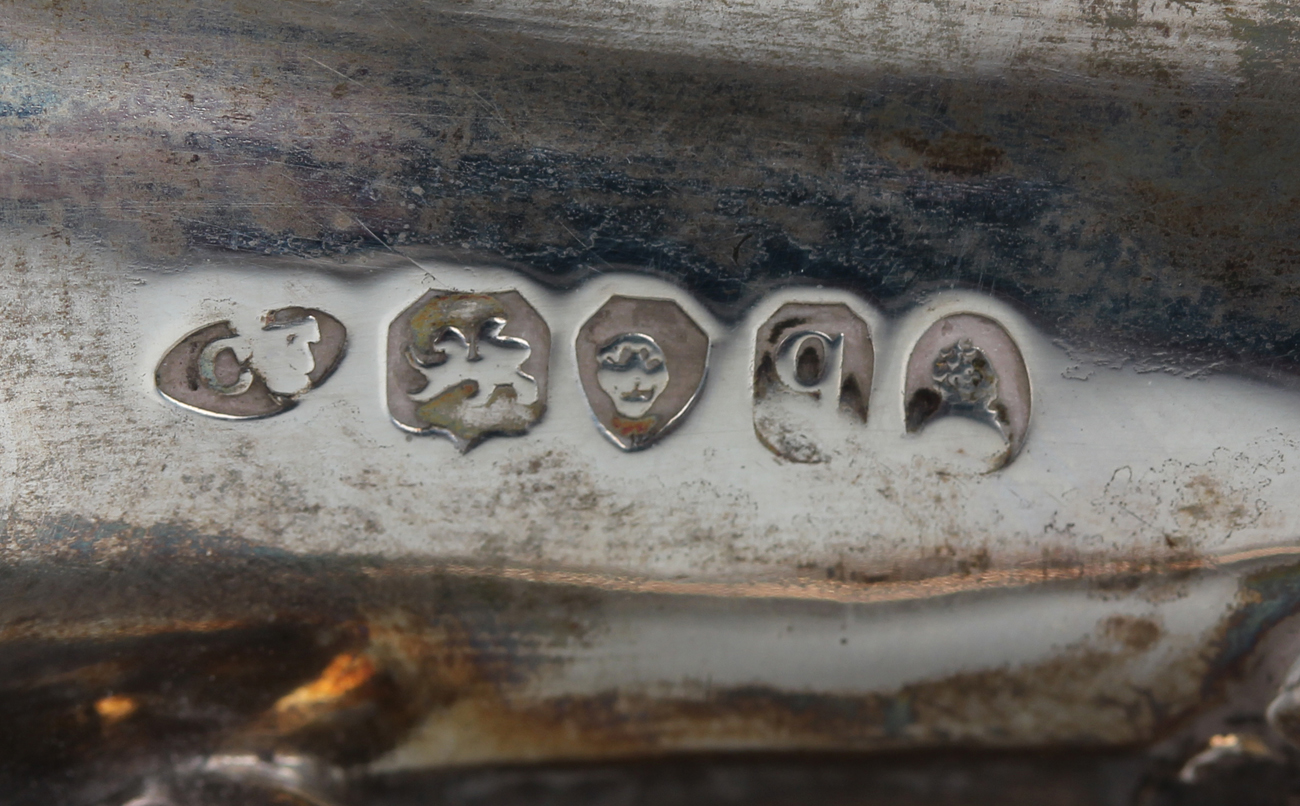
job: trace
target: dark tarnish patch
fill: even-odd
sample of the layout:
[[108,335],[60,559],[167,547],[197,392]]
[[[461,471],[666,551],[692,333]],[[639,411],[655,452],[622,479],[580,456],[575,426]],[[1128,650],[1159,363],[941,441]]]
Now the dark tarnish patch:
[[774,385],[778,384],[779,380],[773,357],[770,353],[765,353],[760,363],[755,369],[754,384],[754,396],[757,400],[767,396]]
[[[254,557],[266,560],[287,559],[294,556],[282,550],[249,542],[232,535],[203,533],[186,524],[162,522],[144,527],[118,521],[92,520],[72,515],[59,515],[46,518],[23,535],[25,542],[47,546],[55,557],[71,563],[103,561],[128,551],[138,552],[155,559],[174,557],[196,559],[216,552],[225,557]],[[13,524],[5,523],[6,529],[12,528]]]
[[39,102],[32,99],[24,99],[16,103],[5,101],[0,101],[0,118],[11,117],[22,120],[39,116],[45,114],[46,110],[45,106]]
[[857,382],[856,378],[850,377],[842,384],[840,398],[840,406],[854,414],[861,422],[866,422],[868,418],[868,406],[866,397]]
[[917,390],[906,403],[905,420],[906,429],[909,433],[918,431],[925,422],[939,410],[942,404],[942,399],[938,392],[928,387]]
[[144,529],[65,518],[54,529],[67,547],[57,565],[9,565],[0,572],[0,717],[10,729],[0,732],[0,791],[9,782],[52,776],[75,778],[106,766],[139,764],[150,758],[196,756],[211,752],[306,753],[333,764],[362,764],[387,751],[405,736],[421,714],[473,691],[458,658],[473,654],[476,670],[499,686],[528,676],[537,658],[527,650],[531,640],[563,640],[582,635],[581,615],[595,608],[595,602],[583,593],[494,580],[448,577],[438,572],[385,574],[369,560],[323,560],[263,552],[236,540],[203,535],[178,526]]
[[[254,6],[224,9],[215,28],[210,10],[169,3],[107,14],[93,5],[50,35],[51,12],[15,5],[6,16],[10,41],[23,44],[5,57],[37,76],[51,74],[69,49],[100,89],[67,103],[37,101],[45,110],[13,127],[2,222],[48,226],[98,242],[110,235],[130,257],[170,258],[196,246],[317,258],[421,244],[514,260],[556,283],[611,264],[673,277],[727,319],[739,319],[757,287],[812,282],[852,289],[891,306],[906,306],[935,287],[975,287],[1006,295],[1072,342],[1148,350],[1202,366],[1221,356],[1293,368],[1300,346],[1294,281],[1300,234],[1278,223],[1295,219],[1300,166],[1283,158],[1296,128],[1292,13],[1254,21],[1228,14],[1243,59],[1219,74],[1240,87],[1227,95],[1176,79],[1162,87],[1100,60],[1093,79],[1068,80],[1030,69],[997,78],[846,74],[761,67],[568,46],[483,27],[482,19],[421,11],[397,39],[372,21],[410,14],[403,3],[381,2],[354,16],[340,10],[304,21]],[[225,55],[179,92],[166,89],[176,67],[120,74],[125,53],[135,60],[142,26],[172,54],[203,52],[219,36]],[[340,65],[350,90],[335,98]],[[1163,70],[1148,54],[1137,61],[1158,73]],[[64,75],[67,93],[86,77]],[[8,103],[33,111],[25,94]],[[131,95],[131,112],[112,99]],[[302,50],[285,58],[285,40]]]
[[989,173],[1003,161],[1006,152],[994,145],[988,135],[958,132],[945,132],[933,141],[926,138],[918,132],[899,132],[896,136],[901,143],[921,156],[924,164],[931,171],[965,177],[976,176]]
[[[950,747],[1007,747],[1058,742],[1102,747],[1153,740],[1202,702],[1198,696],[1209,665],[1195,647],[1166,663],[1145,689],[1132,683],[1133,670],[1160,641],[1160,625],[1134,617],[1102,620],[1091,639],[1037,663],[960,674],[883,691],[851,695],[783,690],[760,686],[719,687],[684,678],[664,692],[615,689],[558,697],[535,693],[530,686],[579,647],[598,648],[607,617],[689,607],[689,612],[748,607],[770,618],[772,601],[676,596],[461,574],[366,558],[306,558],[264,554],[230,540],[227,552],[205,549],[216,541],[172,525],[164,537],[145,530],[63,519],[62,539],[79,547],[58,566],[12,565],[0,573],[0,717],[21,728],[22,746],[0,747],[0,778],[78,776],[155,753],[304,753],[337,765],[366,764],[398,748],[452,747],[454,763],[536,759],[596,759],[654,755],[687,749],[856,750]],[[123,534],[132,536],[131,551],[119,551]],[[796,608],[844,605],[795,602]]]
[[1300,565],[1291,565],[1263,570],[1245,578],[1241,584],[1240,605],[1228,620],[1218,644],[1218,651],[1210,664],[1216,677],[1235,666],[1250,653],[1262,637],[1273,627],[1286,618],[1300,611]]
[[786,331],[799,327],[807,322],[807,318],[803,317],[793,317],[782,321],[773,325],[768,341],[770,345],[775,345],[779,344]]
[[164,752],[197,751],[210,744],[210,737],[235,731],[253,715],[272,704],[280,692],[307,680],[334,650],[357,639],[344,628],[307,623],[244,623],[212,631],[177,628],[142,637],[115,637],[110,633],[82,640],[5,641],[0,656],[0,710],[6,727],[0,734],[0,777],[49,774],[93,760],[129,760],[136,756]]
[[546,765],[519,765],[413,771],[370,780],[358,793],[358,802],[388,806],[424,806],[435,803],[462,806],[538,806],[542,804],[670,804],[674,806],[784,806],[811,804],[894,806],[1118,806],[1117,794],[1135,790],[1145,765],[1140,756],[1130,751],[1086,752],[1075,748],[1056,752],[955,752],[918,755],[889,753],[869,757],[858,754],[775,754],[771,753],[672,755],[621,763]]

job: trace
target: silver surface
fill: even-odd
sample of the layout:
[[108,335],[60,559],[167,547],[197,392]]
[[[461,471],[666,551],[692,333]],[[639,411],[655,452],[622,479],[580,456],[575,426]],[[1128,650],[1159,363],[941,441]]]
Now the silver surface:
[[[13,728],[0,737],[0,783],[89,781],[70,805],[164,795],[197,775],[289,791],[352,782],[461,765],[647,758],[704,751],[1128,753],[1175,792],[1206,785],[1233,764],[1289,764],[1300,592],[1297,332],[1297,10],[1278,3],[703,3],[403,2],[163,3],[12,4],[0,12],[0,518],[0,713]],[[774,332],[792,310],[807,320],[783,339]],[[434,311],[476,299],[471,316]]]

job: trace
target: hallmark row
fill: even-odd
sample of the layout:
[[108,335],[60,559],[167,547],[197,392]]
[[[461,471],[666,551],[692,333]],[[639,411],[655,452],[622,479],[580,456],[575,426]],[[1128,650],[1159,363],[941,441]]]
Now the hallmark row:
[[[463,454],[491,437],[525,435],[544,417],[547,406],[551,347],[551,328],[519,292],[467,293],[434,290],[424,293],[388,326],[386,397],[391,422],[407,432],[449,438]],[[707,333],[674,300],[615,295],[578,329],[575,346],[579,381],[602,434],[625,452],[651,447],[687,416],[706,383],[710,344]],[[758,438],[771,452],[791,462],[814,463],[827,459],[819,433],[829,411],[856,424],[867,422],[876,353],[868,324],[846,304],[833,302],[790,302],[782,306],[757,330],[753,365],[753,424]],[[227,419],[263,418],[282,413],[329,378],[345,356],[347,327],[331,314],[315,308],[287,307],[264,313],[259,339],[240,334],[229,321],[214,322],[190,333],[165,354],[154,373],[158,391],[168,400],[200,414]],[[951,414],[973,418],[999,431],[1007,447],[996,466],[1006,465],[1020,451],[1030,417],[1030,384],[1023,356],[1004,326],[982,314],[956,313],[936,320],[914,344],[905,373],[905,428],[915,433],[937,417]]]

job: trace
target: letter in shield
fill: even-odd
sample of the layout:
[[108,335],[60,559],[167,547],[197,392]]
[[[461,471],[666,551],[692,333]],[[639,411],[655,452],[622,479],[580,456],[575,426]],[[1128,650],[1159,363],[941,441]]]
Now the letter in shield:
[[829,460],[828,448],[848,430],[866,423],[874,366],[874,348],[867,323],[844,303],[788,303],[780,307],[758,330],[755,349],[753,418],[756,435],[769,450],[790,462],[817,463]]
[[576,346],[579,377],[593,412],[604,434],[621,449],[631,451],[647,448],[679,422],[698,397],[706,375],[709,355],[709,337],[674,300],[614,296],[579,329]]

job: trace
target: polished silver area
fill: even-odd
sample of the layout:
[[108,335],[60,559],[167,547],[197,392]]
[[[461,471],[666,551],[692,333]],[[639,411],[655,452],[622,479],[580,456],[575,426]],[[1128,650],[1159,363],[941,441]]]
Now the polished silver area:
[[606,436],[623,450],[638,450],[653,444],[685,415],[700,393],[708,367],[709,337],[674,300],[614,296],[581,327],[576,342],[578,374],[592,411]]
[[[1088,361],[993,295],[947,291],[885,313],[849,291],[805,287],[769,290],[738,317],[720,318],[677,283],[628,272],[606,272],[561,289],[508,267],[453,262],[408,249],[419,264],[370,256],[328,273],[305,261],[213,257],[198,271],[140,270],[141,283],[120,285],[107,308],[129,349],[116,355],[112,377],[122,381],[112,409],[89,395],[59,416],[37,405],[60,387],[53,381],[0,408],[3,426],[53,442],[60,422],[148,446],[153,464],[120,481],[101,476],[89,490],[43,474],[32,455],[18,450],[0,456],[16,469],[0,476],[0,500],[25,513],[51,507],[120,512],[123,519],[168,516],[219,533],[239,527],[248,540],[296,552],[323,545],[388,555],[464,560],[486,550],[508,562],[671,579],[782,578],[810,565],[878,576],[948,556],[984,564],[983,535],[1001,535],[988,562],[1008,568],[1061,552],[1094,552],[1101,544],[1139,555],[1153,545],[1220,554],[1273,545],[1300,522],[1290,433],[1300,433],[1300,411],[1287,391],[1225,374],[1195,379]],[[261,303],[254,311],[284,307],[294,299],[311,299],[349,325],[349,356],[325,385],[303,398],[294,410],[268,420],[229,422],[188,416],[160,400],[152,378],[157,359],[172,346],[166,336],[225,319],[248,331],[233,300]],[[479,382],[483,402],[498,384],[512,385],[520,403],[541,400],[524,371],[541,381],[542,339],[505,326],[500,335],[530,339],[534,350],[477,340],[477,362],[458,336],[442,334],[447,361],[433,367],[429,348],[390,351],[391,325],[418,300],[460,294],[507,300],[513,288],[565,349],[550,349],[545,415],[519,439],[488,439],[459,457],[453,439],[414,440],[426,421],[396,429],[390,405],[409,398],[410,413],[463,379]],[[827,366],[813,432],[826,462],[801,463],[778,456],[755,435],[755,345],[764,326],[790,304],[846,308],[868,325],[874,354],[868,422],[843,409],[830,372],[848,358],[828,322],[790,343],[779,375],[794,391]],[[915,433],[906,431],[905,402],[923,387],[935,391],[934,361],[965,337],[984,355],[997,378],[997,395],[1012,424],[1026,422],[1028,396],[1008,394],[1032,380],[1032,430],[1011,465],[987,472],[1009,446],[1002,430],[969,416],[931,416]],[[597,405],[608,421],[677,416],[671,436],[632,454],[609,448],[591,421]],[[247,521],[232,500],[279,500],[287,494],[304,503],[278,519]],[[400,371],[430,382],[424,389],[385,396],[394,354]],[[1230,423],[1213,417],[1226,404],[1237,413]],[[707,354],[707,391],[697,391]],[[308,443],[312,461],[292,461]],[[331,537],[364,528],[364,538]]]
[[[303,578],[316,586],[320,555],[332,553],[376,591],[357,608],[367,628],[328,656],[364,653],[368,660],[304,685],[302,697],[337,693],[329,714],[350,715],[362,695],[385,698],[389,679],[433,703],[452,685],[458,705],[420,710],[366,768],[377,773],[528,758],[594,758],[625,748],[934,748],[955,740],[983,746],[1081,741],[1147,742],[1163,724],[1143,710],[1152,695],[1171,714],[1196,705],[1224,633],[1265,563],[1291,562],[1300,514],[1296,391],[1222,373],[1203,379],[1087,360],[1001,298],[955,289],[880,310],[846,289],[771,288],[725,319],[668,279],[611,270],[562,287],[514,270],[408,250],[412,260],[370,255],[323,270],[310,261],[209,254],[178,266],[95,265],[77,315],[117,335],[98,387],[69,386],[57,343],[27,342],[33,374],[13,376],[14,398],[0,402],[0,493],[12,535],[5,559],[16,568],[96,544],[105,556],[135,557],[145,544],[193,546],[200,567],[209,548],[230,544],[254,557],[304,557]],[[283,415],[254,422],[193,417],[158,396],[153,372],[175,337],[214,322],[281,340],[286,330],[261,330],[255,313],[308,299],[348,324],[349,356],[326,384]],[[507,383],[528,400],[527,366],[546,341],[518,334],[504,289],[513,289],[551,332],[546,415],[521,439],[489,439],[461,456],[451,440],[423,440],[393,425],[385,397],[393,322],[408,314],[402,367],[428,374],[427,400],[462,379]],[[868,421],[839,407],[849,330],[820,317],[773,357],[784,385],[821,391],[824,463],[799,463],[777,456],[754,435],[756,339],[797,305],[819,315],[850,312],[867,325],[874,354]],[[1015,462],[991,474],[986,456],[1007,449],[1002,432],[968,416],[932,417],[913,435],[904,426],[909,375],[937,393],[935,360],[966,338],[990,366],[1007,412],[1019,354],[1033,382],[1033,432]],[[605,445],[590,421],[593,401],[624,417],[655,415],[683,381],[696,400],[669,438],[630,454]],[[58,288],[75,279],[64,251],[32,235],[40,270],[0,280],[41,285],[27,297],[41,315],[57,315]],[[574,703],[645,740],[600,734],[558,746],[551,731],[526,733],[516,726],[567,720]],[[101,717],[129,727],[158,701],[115,684]],[[797,723],[811,692],[866,718]],[[116,472],[78,475],[53,462],[76,447]],[[328,580],[317,587],[324,611],[361,594]],[[1147,566],[1168,570],[1140,591],[1116,587]],[[988,696],[955,713],[949,706],[978,678]],[[775,692],[762,726],[751,721],[751,692]],[[532,349],[490,343],[489,336],[530,339]],[[447,575],[421,588],[401,573]],[[473,670],[442,661],[478,651]],[[202,630],[225,630],[224,612],[211,613]],[[276,582],[265,586],[296,602],[295,586]],[[285,608],[254,602],[249,612],[280,614]],[[697,392],[707,356],[708,394]],[[229,754],[261,751],[251,740]],[[554,597],[537,609],[533,590]]]
[[828,438],[823,427],[838,418],[864,425],[867,420],[874,365],[874,349],[867,323],[843,303],[786,303],[759,328],[756,339],[754,365],[754,427],[759,440],[776,455],[794,462],[817,463],[829,459],[823,445]]
[[483,295],[430,290],[389,325],[387,398],[389,412],[396,425],[415,433],[445,435],[463,454],[493,435],[515,436],[524,434],[542,418],[546,410],[550,330],[534,308],[515,290]]
[[930,327],[917,343],[908,362],[906,388],[906,427],[909,432],[917,432],[934,418],[950,414],[969,417],[988,424],[998,430],[1007,442],[1006,450],[993,459],[993,469],[999,469],[1014,459],[1022,447],[1029,420],[1031,400],[1029,378],[1021,352],[1004,328],[989,317],[967,313],[945,317]]
[[292,306],[269,311],[262,318],[262,332],[243,338],[229,320],[209,324],[189,334],[165,354],[155,372],[155,383],[161,395],[181,406],[203,414],[226,419],[255,419],[277,414],[292,407],[298,397],[323,383],[343,358],[347,340],[346,328],[334,317],[319,310]]

